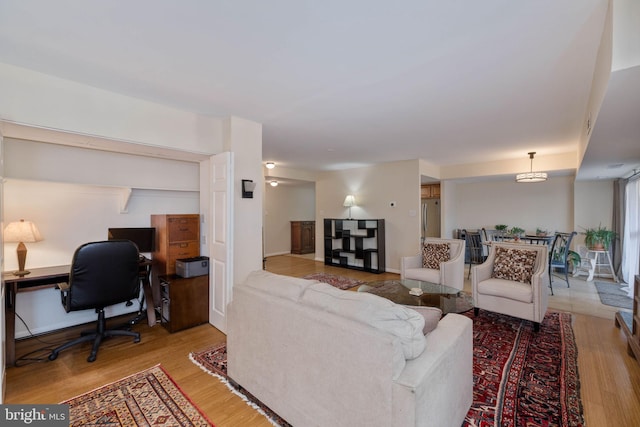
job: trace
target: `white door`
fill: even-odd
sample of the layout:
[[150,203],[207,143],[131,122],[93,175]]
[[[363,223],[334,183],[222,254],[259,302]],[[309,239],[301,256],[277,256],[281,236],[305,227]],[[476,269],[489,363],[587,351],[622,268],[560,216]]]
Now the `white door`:
[[210,164],[210,207],[211,219],[208,223],[210,228],[210,287],[209,291],[210,301],[210,308],[209,319],[210,323],[222,332],[226,333],[226,306],[231,300],[233,280],[232,239],[233,222],[232,209],[232,185],[233,181],[232,160],[232,153],[226,152],[211,157]]

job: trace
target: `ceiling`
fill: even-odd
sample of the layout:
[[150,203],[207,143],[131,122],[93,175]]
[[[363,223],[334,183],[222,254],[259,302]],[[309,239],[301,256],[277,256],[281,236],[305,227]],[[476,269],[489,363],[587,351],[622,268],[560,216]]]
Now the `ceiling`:
[[[311,170],[334,170],[392,161],[420,158],[441,167],[527,158],[528,151],[537,151],[536,158],[578,152],[578,143],[589,116],[588,103],[607,12],[608,0],[541,0],[528,2],[457,0],[453,1],[407,0],[398,3],[380,0],[252,0],[152,0],[93,2],[78,0],[3,0],[0,4],[0,61],[106,90],[210,116],[246,118],[263,124],[263,158],[286,167]],[[578,174],[579,180],[628,176],[634,168],[640,169],[640,61],[613,74]]]

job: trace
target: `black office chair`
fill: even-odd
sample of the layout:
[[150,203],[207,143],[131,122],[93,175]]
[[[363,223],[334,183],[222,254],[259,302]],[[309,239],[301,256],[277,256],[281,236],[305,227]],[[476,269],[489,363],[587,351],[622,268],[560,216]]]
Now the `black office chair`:
[[574,231],[570,233],[564,233],[560,232],[556,233],[549,255],[549,264],[548,269],[550,293],[553,295],[552,280],[552,274],[553,270],[561,270],[568,287],[570,286],[568,278],[568,272],[569,268],[568,264],[569,258],[570,245],[573,238],[577,233]]
[[60,285],[62,304],[66,312],[93,309],[99,314],[95,331],[82,332],[81,337],[57,347],[49,356],[49,360],[55,360],[59,352],[82,342],[93,341],[93,346],[87,361],[91,362],[95,361],[98,348],[104,338],[112,336],[133,336],[136,343],[140,341],[140,334],[129,330],[119,329],[106,330],[105,307],[132,300],[138,298],[140,291],[139,266],[138,262],[139,256],[138,249],[135,244],[127,240],[112,240],[82,244],[74,253],[70,272],[69,283]]

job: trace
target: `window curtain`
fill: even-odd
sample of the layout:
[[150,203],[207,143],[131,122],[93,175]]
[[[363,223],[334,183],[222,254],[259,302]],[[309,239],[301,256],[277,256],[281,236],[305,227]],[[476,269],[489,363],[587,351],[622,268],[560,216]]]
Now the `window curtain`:
[[621,271],[622,255],[625,243],[624,235],[626,219],[626,186],[628,182],[628,179],[616,179],[613,183],[614,187],[613,190],[613,207],[612,230],[616,233],[617,237],[612,243],[611,248],[611,253],[613,268],[619,278],[622,276]]
[[634,276],[639,274],[640,268],[640,180],[636,175],[635,178],[628,181],[625,189],[625,225],[623,233],[623,239],[624,245],[622,255],[621,272],[623,281],[629,285],[628,295],[633,299]]

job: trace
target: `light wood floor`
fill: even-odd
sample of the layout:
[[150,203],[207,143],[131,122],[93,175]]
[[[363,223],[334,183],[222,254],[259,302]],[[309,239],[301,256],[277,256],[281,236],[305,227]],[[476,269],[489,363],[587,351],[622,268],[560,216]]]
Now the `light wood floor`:
[[[160,363],[189,397],[218,427],[233,426],[270,426],[269,422],[232,393],[217,379],[206,374],[188,359],[189,352],[200,350],[225,340],[225,336],[211,325],[203,325],[170,335],[162,326],[150,328],[143,322],[134,328],[142,333],[142,341],[136,345],[126,338],[111,339],[103,344],[94,363],[87,363],[88,347],[78,346],[61,353],[55,362],[45,361],[7,369],[5,403],[56,403]],[[574,331],[579,352],[578,356],[582,399],[586,423],[588,427],[640,426],[640,364],[627,354],[624,334],[614,326],[613,315],[617,309],[601,305],[593,286],[581,279],[572,279],[570,289],[557,278],[554,284],[555,296],[550,296],[550,309],[574,312]],[[367,281],[398,277],[390,272],[379,275],[326,266],[307,257],[275,256],[267,259],[266,269],[275,273],[299,277],[316,272],[326,272]],[[37,339],[20,340],[17,345],[18,357],[45,345]],[[59,342],[75,337],[78,330],[72,329],[38,338],[49,342]],[[47,353],[40,352],[32,357],[46,358]]]

